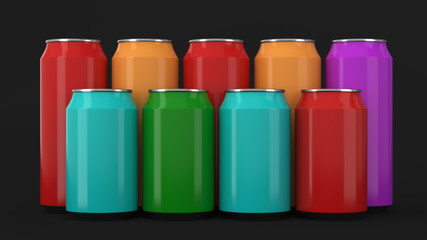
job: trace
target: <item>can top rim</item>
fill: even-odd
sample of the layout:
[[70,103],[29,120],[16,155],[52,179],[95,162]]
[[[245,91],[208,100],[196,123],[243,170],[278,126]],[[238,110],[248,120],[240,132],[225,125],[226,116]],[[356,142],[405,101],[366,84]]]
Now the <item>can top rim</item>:
[[87,42],[100,43],[101,41],[102,40],[94,39],[90,39],[74,38],[59,38],[55,39],[48,39],[44,42],[46,43],[57,42]]
[[251,89],[230,89],[224,90],[227,92],[285,92],[285,90],[283,89],[260,89],[255,88]]
[[185,89],[176,88],[172,89],[150,89],[149,91],[150,93],[154,93],[171,92],[208,92],[208,90],[204,89]]
[[329,89],[325,88],[327,89],[304,89],[300,91],[303,93],[308,93],[325,92],[354,92],[359,93],[362,91],[359,89]]
[[274,39],[264,39],[260,41],[261,43],[272,42],[315,42],[315,40],[311,39],[307,39],[291,38],[278,38]]
[[168,39],[163,39],[147,38],[132,38],[128,39],[121,39],[117,40],[117,43],[126,42],[172,42],[172,40]]
[[193,39],[189,40],[189,43],[202,42],[242,42],[240,43],[244,42],[243,40],[239,39],[235,39],[219,38],[206,38],[202,39]]
[[336,43],[353,42],[382,42],[386,43],[388,41],[384,39],[380,39],[364,38],[350,38],[348,39],[336,39],[332,41],[332,43]]
[[130,89],[104,89],[100,88],[98,89],[74,89],[72,90],[73,94],[75,92],[81,92],[85,93],[90,92],[127,92],[131,93],[133,91]]

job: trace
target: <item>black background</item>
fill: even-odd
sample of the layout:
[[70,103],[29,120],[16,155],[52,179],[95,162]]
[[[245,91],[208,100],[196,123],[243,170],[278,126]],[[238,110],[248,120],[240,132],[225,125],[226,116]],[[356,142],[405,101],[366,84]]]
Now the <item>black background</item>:
[[[282,239],[315,237],[354,238],[384,237],[388,236],[408,238],[423,236],[422,229],[426,227],[427,203],[427,184],[426,179],[427,159],[424,151],[426,144],[426,123],[421,114],[425,111],[426,54],[427,50],[426,35],[426,14],[423,8],[408,1],[339,1],[335,2],[319,1],[202,1],[189,2],[179,1],[74,1],[26,1],[3,2],[1,10],[1,70],[0,75],[1,125],[0,204],[0,236],[10,236],[3,239],[47,237],[74,238],[115,238],[132,237],[146,239],[154,237],[165,238],[201,238],[216,239],[233,237],[242,238],[278,238]],[[387,39],[389,50],[394,59],[394,205],[387,213],[369,214],[363,219],[354,221],[321,221],[304,219],[293,215],[278,221],[260,222],[237,221],[222,218],[218,213],[208,220],[194,221],[155,221],[141,215],[133,219],[117,221],[76,221],[63,214],[51,214],[43,212],[39,205],[39,59],[43,52],[46,38],[101,38],[106,57],[111,59],[115,51],[117,38],[171,38],[176,52],[181,62],[188,47],[188,39],[216,37],[244,39],[246,51],[251,59],[251,68],[261,39],[286,37],[311,38],[316,40],[317,49],[323,60],[326,56],[332,39],[362,37]],[[251,83],[253,83],[253,70],[251,70]]]

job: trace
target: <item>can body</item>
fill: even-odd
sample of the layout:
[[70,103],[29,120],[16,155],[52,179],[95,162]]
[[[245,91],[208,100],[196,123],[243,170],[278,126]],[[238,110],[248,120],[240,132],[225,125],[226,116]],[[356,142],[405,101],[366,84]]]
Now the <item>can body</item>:
[[282,41],[279,38],[277,41],[271,40],[266,40],[260,44],[260,48],[254,60],[255,88],[275,88],[286,89],[285,96],[291,110],[291,190],[292,192],[291,203],[294,207],[295,175],[295,113],[295,109],[301,96],[301,90],[308,88],[321,88],[321,60],[315,47],[314,41],[310,40],[291,40],[286,39]]
[[65,165],[66,161],[66,108],[72,96],[72,89],[81,88],[107,88],[107,60],[104,54],[100,42],[95,40],[68,41],[64,39],[60,41],[48,41],[46,48],[40,60],[40,204],[44,206],[59,207],[65,207],[65,195],[66,191],[65,187],[66,169]]
[[241,213],[276,213],[290,211],[290,109],[286,102],[282,91],[272,92],[235,92],[231,91],[226,93],[226,96],[219,111],[220,123],[220,161],[219,168],[220,180],[219,209],[224,212]]
[[385,42],[373,41],[362,41],[358,42],[334,42],[326,59],[326,87],[331,88],[357,88],[362,90],[361,95],[364,102],[369,112],[368,117],[368,204],[369,207],[392,205],[393,199],[393,116],[392,59]]
[[139,121],[139,166],[139,207],[142,203],[142,114],[142,110],[149,96],[148,90],[159,88],[178,88],[178,59],[173,48],[172,42],[168,40],[152,39],[130,39],[126,40],[119,40],[117,49],[112,59],[112,88],[133,89],[132,96],[139,111],[138,117]]
[[66,211],[80,213],[115,213],[136,211],[138,207],[137,202],[138,179],[137,174],[137,133],[138,121],[137,117],[138,111],[132,99],[130,92],[74,92],[73,97],[67,109],[67,150],[66,173]]
[[183,84],[184,88],[194,88],[209,89],[208,95],[215,111],[215,206],[218,206],[218,130],[218,111],[224,98],[226,89],[245,88],[249,88],[250,84],[249,75],[249,70],[250,62],[248,57],[244,48],[243,42],[239,40],[221,40],[215,41],[194,40],[194,42],[190,42],[189,48],[183,60]]
[[214,112],[206,92],[189,92],[170,91],[166,92],[152,92],[143,110],[143,204],[143,210],[152,213],[200,213],[212,211],[214,207],[213,198],[214,190],[213,179],[214,169],[213,155],[214,147]]
[[358,92],[305,92],[302,97],[300,102],[296,109],[296,211],[315,213],[354,213],[367,211],[367,193],[366,130],[366,109]]

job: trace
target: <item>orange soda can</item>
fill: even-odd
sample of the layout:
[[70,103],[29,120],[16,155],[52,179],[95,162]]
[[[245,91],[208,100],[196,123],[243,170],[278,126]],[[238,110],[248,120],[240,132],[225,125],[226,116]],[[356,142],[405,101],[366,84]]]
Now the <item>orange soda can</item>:
[[149,96],[148,89],[178,88],[178,59],[173,48],[172,41],[164,39],[122,39],[117,41],[118,45],[117,49],[112,59],[112,88],[123,89],[133,89],[132,96],[138,110],[138,165],[138,206],[142,207],[142,110]]
[[321,59],[315,47],[314,40],[306,39],[267,39],[261,41],[260,47],[254,61],[255,88],[266,88],[285,89],[285,97],[291,109],[291,206],[294,206],[295,200],[295,109],[301,96],[301,89],[312,89],[321,87]]

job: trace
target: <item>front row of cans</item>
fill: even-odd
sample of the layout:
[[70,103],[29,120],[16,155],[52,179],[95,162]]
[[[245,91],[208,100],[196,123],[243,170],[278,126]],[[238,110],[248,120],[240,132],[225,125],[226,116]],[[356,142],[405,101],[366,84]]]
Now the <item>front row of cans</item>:
[[[76,89],[66,112],[67,116],[66,210],[73,213],[128,213],[138,210],[138,183],[143,185],[143,210],[153,216],[203,216],[214,210],[214,111],[205,89],[152,89],[143,111],[143,182],[138,182],[138,112],[129,90],[111,89]],[[227,91],[219,113],[219,210],[233,217],[248,216],[264,216],[279,217],[290,211],[290,128],[290,109],[281,89],[232,89]],[[296,210],[309,213],[359,213],[367,210],[366,109],[360,96],[360,90],[346,89],[310,89],[302,91],[303,95],[296,109]]]

